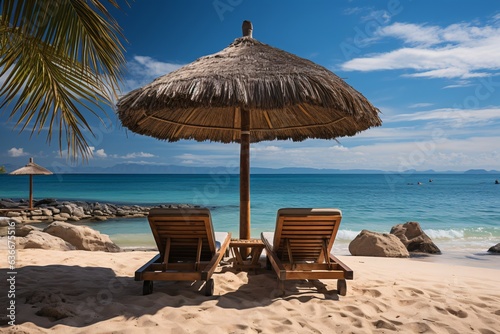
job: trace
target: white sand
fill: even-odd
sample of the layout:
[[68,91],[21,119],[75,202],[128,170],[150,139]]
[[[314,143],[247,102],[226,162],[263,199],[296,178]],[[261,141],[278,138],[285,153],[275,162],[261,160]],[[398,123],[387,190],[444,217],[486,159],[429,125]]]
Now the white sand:
[[[338,296],[335,291],[326,293],[322,285],[328,290],[336,290],[336,281],[308,282],[286,282],[286,296],[279,298],[272,296],[277,281],[272,273],[263,269],[257,274],[235,271],[229,266],[222,267],[215,275],[215,296],[206,298],[199,290],[200,285],[183,282],[155,282],[153,295],[142,296],[142,282],[133,281],[134,271],[150,259],[155,252],[133,252],[113,253],[74,251],[49,251],[29,249],[18,250],[16,284],[16,327],[5,326],[0,328],[1,333],[262,333],[461,333],[500,333],[500,266],[494,269],[469,267],[413,260],[342,256],[342,260],[354,270],[355,279],[348,282],[348,296]],[[8,301],[7,292],[2,292],[0,299],[2,310]],[[57,316],[70,315],[60,320],[50,319],[47,315]],[[1,250],[1,259],[7,258],[6,250]],[[2,276],[6,277],[7,269],[1,269]],[[46,315],[37,315],[42,309]]]

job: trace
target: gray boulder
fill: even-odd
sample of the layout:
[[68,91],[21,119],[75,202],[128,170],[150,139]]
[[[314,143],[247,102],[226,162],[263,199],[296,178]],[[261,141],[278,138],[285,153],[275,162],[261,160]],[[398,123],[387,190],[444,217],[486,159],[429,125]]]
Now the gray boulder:
[[52,250],[74,250],[75,247],[62,239],[58,237],[43,232],[39,230],[31,230],[25,237],[21,237],[16,239],[18,243],[17,246],[20,249],[24,248],[25,249],[30,248]]
[[19,203],[15,202],[10,199],[0,199],[0,208],[4,208],[8,209],[17,208],[19,207]]
[[73,206],[69,204],[64,204],[66,205],[59,206],[60,213],[62,213],[70,215],[73,213],[74,208]]
[[26,224],[16,224],[15,231],[16,238],[17,237],[26,237],[30,232],[35,230],[38,231],[42,231],[41,229],[32,225]]
[[35,207],[39,207],[45,205],[45,206],[49,205],[52,206],[56,206],[58,204],[56,199],[52,199],[48,198],[47,199],[43,199],[35,202],[34,205]]
[[496,245],[489,248],[488,251],[488,252],[495,253],[499,253],[500,255],[500,243],[496,244]]
[[64,216],[61,215],[61,214],[57,214],[53,216],[53,219],[57,221],[64,221],[68,220],[68,218]]
[[78,218],[81,218],[85,216],[85,213],[83,208],[81,207],[75,207],[73,211],[72,215]]
[[119,252],[120,248],[116,244],[112,242],[108,235],[103,234],[86,226],[77,226],[63,222],[53,222],[43,230],[45,232],[58,237],[66,241],[74,246],[79,250],[100,251],[115,252]]
[[408,222],[404,224],[399,224],[392,227],[390,233],[398,237],[405,246],[409,252],[414,252],[434,254],[441,254],[441,250],[437,247],[423,230],[418,222]]
[[393,257],[409,257],[409,252],[401,241],[395,235],[378,233],[366,230],[362,230],[349,245],[349,250],[352,255],[357,256]]
[[0,217],[0,226],[8,226],[9,224],[10,219],[7,217]]

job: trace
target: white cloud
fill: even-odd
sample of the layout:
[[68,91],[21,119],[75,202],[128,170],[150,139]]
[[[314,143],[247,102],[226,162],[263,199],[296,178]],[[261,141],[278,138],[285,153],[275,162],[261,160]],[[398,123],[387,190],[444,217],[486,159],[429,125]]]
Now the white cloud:
[[360,146],[356,148],[356,151],[364,152],[366,156],[370,158],[370,165],[380,169],[402,171],[409,169],[426,170],[426,169],[445,170],[463,170],[475,168],[496,169],[500,169],[500,152],[495,143],[499,141],[500,137],[495,136],[493,137],[472,137],[460,139],[450,139],[442,137],[436,137],[431,139],[396,143],[381,143],[369,146]]
[[150,57],[146,56],[134,56],[132,62],[129,62],[129,66],[133,72],[142,74],[149,77],[158,77],[164,75],[173,71],[181,67],[183,65],[161,62],[156,60]]
[[428,107],[434,105],[431,103],[417,103],[413,104],[407,107],[410,108],[421,108]]
[[427,27],[422,25],[402,23],[397,23],[381,28],[377,31],[376,35],[380,37],[392,37],[401,39],[410,44],[425,45],[432,45],[440,42],[440,40],[438,35],[439,31],[439,27],[434,26],[432,27]]
[[170,164],[168,163],[160,162],[142,161],[143,160],[139,161],[129,160],[131,161],[125,161],[123,162],[129,164],[146,165],[151,165],[162,166],[166,166]]
[[330,147],[330,150],[336,152],[348,152],[349,150],[348,148],[341,145],[337,145]]
[[14,147],[8,150],[8,155],[11,157],[20,157],[29,155],[30,154],[26,152],[25,153],[23,148],[16,148]]
[[147,158],[151,158],[158,157],[155,155],[150,153],[142,152],[134,152],[123,155],[113,154],[107,154],[104,149],[100,149],[96,150],[95,147],[91,146],[88,149],[90,153],[92,153],[93,156],[97,158],[104,158],[127,159]]
[[87,149],[90,154],[95,158],[105,158],[109,156],[105,153],[104,149],[100,149],[96,150],[94,146],[89,146]]
[[165,75],[181,67],[181,64],[177,64],[158,61],[151,57],[147,56],[134,56],[132,60],[127,63],[128,75],[125,81],[125,85],[121,90],[125,93],[142,86],[148,84],[158,77]]
[[261,146],[254,147],[250,147],[250,149],[252,153],[263,152],[271,152],[280,151],[281,149],[280,147],[273,145],[268,145],[270,146],[265,146],[259,147]]
[[425,111],[408,114],[402,114],[393,116],[385,121],[389,122],[404,121],[446,121],[449,125],[451,122],[456,126],[469,126],[478,123],[483,124],[492,121],[500,120],[500,108],[470,109],[462,109],[444,108],[429,111]]
[[365,22],[372,21],[376,21],[380,23],[385,23],[389,22],[391,18],[391,14],[385,10],[375,10],[371,9],[368,15],[365,16],[360,19]]
[[233,173],[236,173],[238,170],[235,164],[239,162],[238,158],[232,155],[217,154],[219,144],[214,144],[200,152],[196,148],[194,153],[184,153],[173,157],[173,161],[170,162],[173,164],[187,165],[206,166],[221,166],[225,167]]
[[126,159],[143,158],[151,158],[156,157],[154,154],[142,152],[135,152],[133,153],[129,153],[123,156],[120,156],[120,158]]
[[99,158],[106,158],[107,156],[107,155],[104,150],[105,149],[99,149],[95,151],[94,155]]
[[380,28],[374,35],[379,39],[391,37],[401,40],[406,46],[388,52],[376,54],[366,57],[352,59],[341,65],[344,71],[364,71],[408,69],[416,71],[406,76],[415,77],[442,78],[452,78],[465,79],[490,75],[489,71],[497,71],[500,67],[500,57],[492,56],[500,53],[500,24],[493,25],[475,26],[463,23],[451,25],[447,27],[430,26],[407,23],[396,23]]
[[472,73],[465,69],[460,68],[456,67],[450,67],[448,68],[440,69],[436,70],[426,71],[418,73],[405,75],[404,76],[417,78],[421,77],[434,78],[457,78],[468,79],[472,78],[485,77],[491,75],[483,72],[478,72]]
[[500,137],[495,135],[484,137],[473,137],[458,139],[452,139],[441,136],[429,136],[418,139],[410,138],[411,135],[406,132],[406,141],[395,142],[391,141],[371,144],[354,146],[341,150],[336,149],[335,146],[329,147],[315,146],[317,142],[312,141],[305,144],[296,142],[297,148],[285,148],[273,153],[261,153],[252,157],[252,166],[276,168],[287,167],[303,167],[341,169],[376,169],[392,171],[402,171],[410,169],[422,170],[433,169],[440,171],[449,170],[463,170],[475,168],[500,169],[500,151],[496,143],[500,142]]

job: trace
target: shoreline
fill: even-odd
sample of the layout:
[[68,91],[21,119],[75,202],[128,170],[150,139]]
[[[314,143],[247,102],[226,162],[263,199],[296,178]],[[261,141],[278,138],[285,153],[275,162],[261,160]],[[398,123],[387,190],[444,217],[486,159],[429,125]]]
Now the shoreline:
[[0,217],[5,217],[16,220],[16,222],[25,224],[48,223],[55,221],[72,222],[101,221],[105,221],[109,219],[136,218],[146,217],[150,209],[154,207],[167,208],[189,208],[195,206],[188,204],[161,204],[150,206],[146,205],[128,204],[117,204],[109,202],[87,201],[78,200],[74,201],[68,200],[59,200],[50,198],[46,198],[41,200],[36,201],[33,208],[29,208],[25,200],[4,199],[0,199]]
[[[69,252],[48,250],[25,249],[18,252],[16,290],[16,315],[15,326],[1,327],[4,333],[82,333],[124,332],[133,333],[156,332],[158,328],[177,333],[275,333],[279,332],[298,333],[385,333],[389,332],[482,333],[495,333],[500,327],[500,292],[498,288],[499,269],[470,268],[457,265],[428,263],[396,258],[338,257],[354,271],[354,279],[347,281],[347,296],[338,296],[336,292],[336,280],[304,281],[286,282],[286,296],[275,298],[276,278],[274,272],[261,269],[256,273],[236,271],[226,263],[214,273],[215,287],[214,297],[206,297],[198,290],[204,287],[198,283],[184,282],[155,282],[154,294],[142,296],[142,282],[134,281],[134,272],[157,253],[140,251],[115,253],[76,251]],[[7,294],[1,294],[0,304],[7,302]]]
[[[42,204],[35,211],[52,211],[52,215],[40,220],[19,220],[18,211],[0,212],[0,216],[6,216],[10,219],[14,219],[18,223],[36,225],[40,223],[49,224],[56,219],[56,214],[61,215],[61,207],[67,209],[66,214],[68,218],[56,220],[65,221],[77,225],[85,225],[90,224],[92,228],[98,230],[97,226],[106,226],[101,223],[108,223],[107,220],[120,222],[129,219],[137,218],[144,219],[151,207],[138,205],[125,205],[121,206],[109,203],[74,201],[59,201],[52,199],[44,199],[37,202]],[[460,246],[446,247],[452,244],[446,241],[435,241],[441,249],[443,254],[431,255],[411,254],[410,260],[414,261],[444,264],[448,263],[458,265],[464,265],[470,267],[487,268],[500,267],[500,257],[495,253],[491,253],[487,251],[496,242],[477,243],[473,245],[457,240],[451,241]],[[124,251],[129,252],[155,250],[155,243],[148,226],[142,234],[126,233],[113,234],[104,232]],[[348,250],[348,244],[352,239],[341,239],[337,237],[333,250],[334,255],[351,256]],[[188,204],[160,204],[159,207],[194,207]],[[0,227],[0,235],[4,234],[5,227]],[[102,208],[106,208],[107,212],[102,212]],[[1,218],[0,225],[5,225]]]

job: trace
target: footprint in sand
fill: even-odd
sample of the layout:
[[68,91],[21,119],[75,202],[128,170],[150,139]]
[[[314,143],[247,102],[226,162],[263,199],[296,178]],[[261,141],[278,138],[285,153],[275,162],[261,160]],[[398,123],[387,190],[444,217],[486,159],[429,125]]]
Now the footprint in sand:
[[360,309],[356,307],[352,306],[348,306],[344,308],[346,310],[353,313],[355,315],[359,317],[365,317],[365,316],[364,312]]
[[413,299],[405,299],[401,300],[398,300],[399,305],[402,306],[410,306],[417,302],[417,300]]
[[361,291],[363,295],[367,295],[371,297],[379,297],[383,294],[380,291],[372,289],[362,289]]
[[198,315],[189,313],[181,315],[186,319],[186,320],[191,319],[198,317]]
[[445,309],[438,306],[434,306],[434,307],[438,312],[442,314],[446,314],[448,313],[446,309],[445,311]]
[[497,334],[497,332],[491,331],[493,330],[485,329],[479,329],[479,333],[484,334]]
[[397,329],[397,327],[393,324],[387,321],[383,320],[379,320],[375,322],[373,322],[373,324],[374,326],[379,329],[386,329],[396,331]]
[[468,313],[462,310],[452,309],[454,308],[450,308],[452,307],[446,309],[449,313],[460,318],[464,318],[468,317]]
[[424,295],[424,291],[414,288],[408,288],[409,291],[411,291],[411,295],[414,296],[420,295]]

